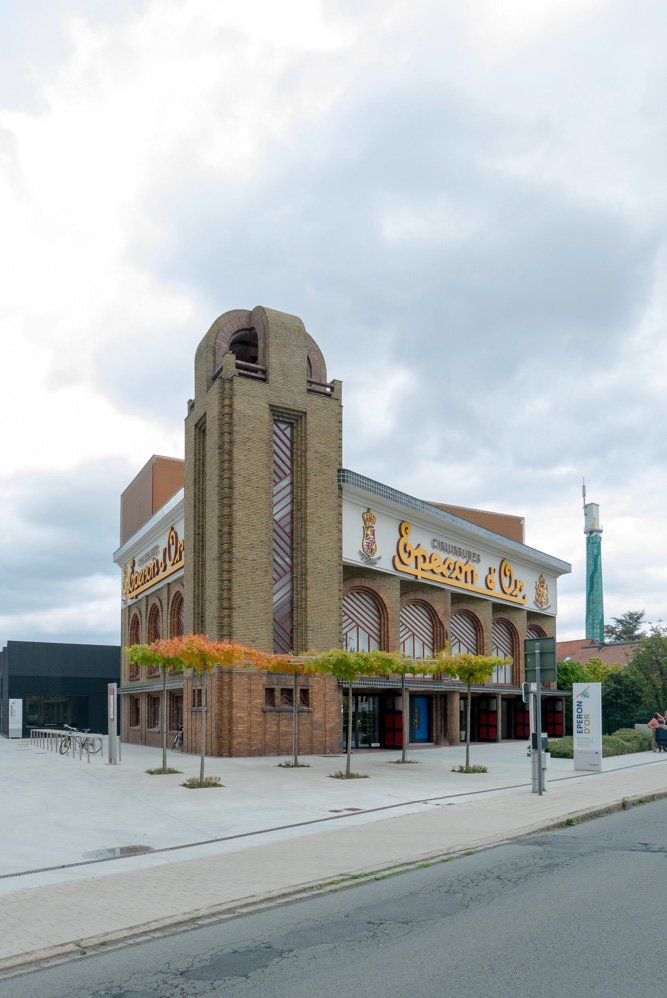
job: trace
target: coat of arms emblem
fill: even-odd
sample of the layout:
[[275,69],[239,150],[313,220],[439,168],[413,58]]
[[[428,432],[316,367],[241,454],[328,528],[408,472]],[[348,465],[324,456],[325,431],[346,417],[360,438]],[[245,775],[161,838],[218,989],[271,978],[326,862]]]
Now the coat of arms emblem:
[[547,608],[550,604],[549,592],[549,588],[544,576],[541,573],[535,585],[535,596],[534,601],[535,605],[543,609]]
[[370,507],[362,514],[363,528],[361,549],[358,553],[365,564],[374,565],[380,560],[380,557],[376,557],[377,553],[376,525],[377,521],[377,516]]

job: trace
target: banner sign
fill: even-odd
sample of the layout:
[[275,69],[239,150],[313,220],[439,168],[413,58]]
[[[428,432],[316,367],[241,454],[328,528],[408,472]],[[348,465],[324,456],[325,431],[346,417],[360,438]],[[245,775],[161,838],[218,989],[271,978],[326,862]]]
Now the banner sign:
[[574,683],[572,688],[573,706],[573,753],[575,770],[600,772],[602,768],[602,734],[601,711],[601,683]]
[[553,560],[536,552],[526,551],[525,559],[521,549],[504,545],[503,539],[469,534],[462,526],[434,523],[428,524],[419,518],[408,520],[382,509],[370,507],[343,496],[343,561],[349,564],[356,564],[408,578],[412,581],[426,582],[469,594],[488,598],[554,616],[556,612],[556,595],[557,573],[553,567]]

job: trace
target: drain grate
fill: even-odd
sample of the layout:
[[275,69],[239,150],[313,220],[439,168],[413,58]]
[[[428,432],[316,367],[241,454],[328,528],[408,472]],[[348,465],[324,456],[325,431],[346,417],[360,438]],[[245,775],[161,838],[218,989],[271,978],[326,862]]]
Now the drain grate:
[[130,845],[126,846],[111,847],[104,849],[91,851],[83,854],[84,858],[97,860],[118,858],[153,852],[153,848],[145,845]]

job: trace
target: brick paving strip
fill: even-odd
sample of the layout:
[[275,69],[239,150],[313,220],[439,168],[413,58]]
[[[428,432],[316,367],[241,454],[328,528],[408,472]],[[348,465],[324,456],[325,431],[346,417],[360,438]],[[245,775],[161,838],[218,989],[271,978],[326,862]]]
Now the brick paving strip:
[[386,815],[370,823],[325,831],[285,841],[260,844],[256,841],[240,851],[194,859],[184,859],[155,868],[115,874],[24,890],[2,898],[3,931],[0,935],[0,971],[82,953],[123,941],[246,911],[269,903],[343,886],[348,878],[381,876],[417,864],[488,847],[572,821],[583,820],[637,801],[667,796],[667,764],[653,764],[552,783],[542,798],[525,790],[480,798],[448,807],[446,803],[400,817]]

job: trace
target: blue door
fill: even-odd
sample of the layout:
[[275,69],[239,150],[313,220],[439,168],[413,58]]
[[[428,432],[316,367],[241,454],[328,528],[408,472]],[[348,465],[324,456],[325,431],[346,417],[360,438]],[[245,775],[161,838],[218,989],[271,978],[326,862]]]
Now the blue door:
[[429,742],[429,697],[420,695],[416,696],[412,695],[410,699],[410,742]]

